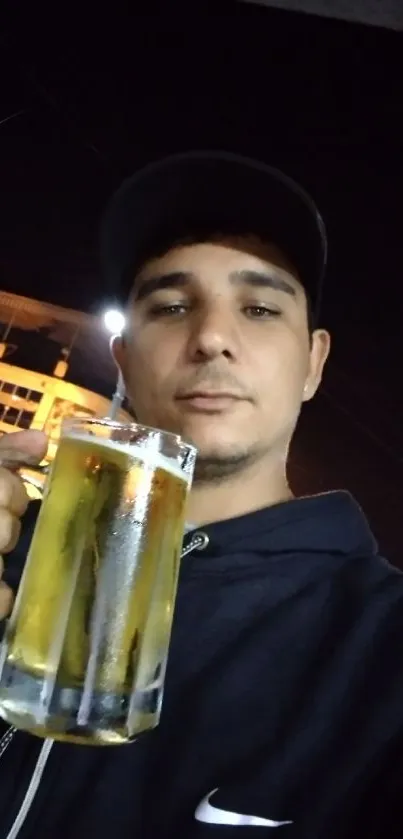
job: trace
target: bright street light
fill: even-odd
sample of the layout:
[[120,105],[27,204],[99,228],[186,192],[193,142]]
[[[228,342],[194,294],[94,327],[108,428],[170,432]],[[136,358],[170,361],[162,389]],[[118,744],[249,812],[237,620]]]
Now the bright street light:
[[112,309],[105,312],[104,317],[104,323],[107,330],[113,335],[117,335],[121,334],[124,328],[125,324],[125,318],[122,312],[118,310]]

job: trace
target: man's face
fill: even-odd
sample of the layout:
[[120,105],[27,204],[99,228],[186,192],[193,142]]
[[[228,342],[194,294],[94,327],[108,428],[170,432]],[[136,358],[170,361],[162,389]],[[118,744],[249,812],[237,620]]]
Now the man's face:
[[199,244],[177,247],[146,264],[136,279],[128,312],[128,323],[125,340],[115,344],[115,357],[123,371],[129,397],[137,419],[141,423],[174,432],[193,442],[199,451],[199,462],[209,464],[212,471],[225,472],[270,455],[285,457],[300,410],[301,402],[312,397],[319,383],[329,347],[329,335],[321,330],[313,334],[312,345],[308,334],[306,299],[296,273],[276,248],[259,244],[250,239],[231,240],[217,244]]

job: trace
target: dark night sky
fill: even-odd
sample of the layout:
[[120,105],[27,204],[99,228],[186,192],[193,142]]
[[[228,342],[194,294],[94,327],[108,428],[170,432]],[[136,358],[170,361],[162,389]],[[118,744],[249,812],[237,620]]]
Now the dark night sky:
[[293,451],[292,471],[297,489],[315,491],[344,486],[353,492],[365,508],[383,550],[391,560],[403,566],[402,506],[403,494],[402,324],[403,320],[403,35],[395,32],[217,0],[211,8],[188,2],[186,10],[173,2],[164,13],[124,16],[110,9],[87,20],[62,10],[41,16],[36,5],[16,8],[3,26],[0,45],[0,122],[15,112],[24,112],[0,126],[0,284],[3,289],[94,312],[103,304],[96,254],[97,221],[108,196],[126,174],[163,154],[193,148],[218,147],[254,156],[285,169],[314,194],[327,223],[330,241],[330,261],[322,320],[334,335],[333,355],[321,394],[304,413]]

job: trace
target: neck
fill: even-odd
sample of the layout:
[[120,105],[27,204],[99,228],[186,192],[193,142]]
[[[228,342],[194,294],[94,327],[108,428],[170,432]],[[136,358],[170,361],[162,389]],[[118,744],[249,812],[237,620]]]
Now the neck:
[[233,518],[292,499],[293,496],[287,481],[284,463],[272,465],[260,462],[236,474],[226,478],[221,482],[194,482],[189,498],[186,513],[186,521],[197,526]]

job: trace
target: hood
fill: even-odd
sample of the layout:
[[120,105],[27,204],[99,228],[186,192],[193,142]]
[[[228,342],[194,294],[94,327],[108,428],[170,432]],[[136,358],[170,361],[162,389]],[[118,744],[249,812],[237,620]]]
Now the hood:
[[322,554],[363,556],[376,554],[378,548],[365,516],[359,505],[347,491],[335,491],[314,496],[301,498],[285,502],[228,520],[224,520],[198,528],[185,536],[185,543],[196,532],[204,532],[209,538],[209,543],[198,555],[199,562],[205,561],[208,557],[262,555],[275,558],[292,553]]

